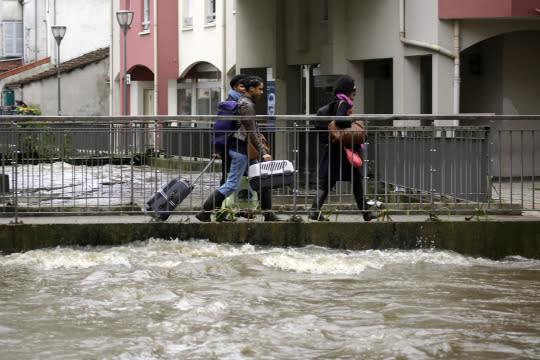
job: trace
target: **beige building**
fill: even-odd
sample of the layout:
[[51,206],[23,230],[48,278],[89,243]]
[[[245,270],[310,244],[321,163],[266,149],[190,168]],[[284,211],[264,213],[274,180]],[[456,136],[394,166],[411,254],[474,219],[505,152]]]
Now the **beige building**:
[[[540,63],[540,15],[531,8],[527,17],[510,14],[491,14],[484,8],[485,15],[473,13],[455,14],[438,7],[461,6],[461,1],[406,0],[333,0],[256,1],[237,0],[237,69],[272,68],[276,81],[276,101],[278,113],[296,113],[305,112],[307,101],[310,113],[324,102],[327,91],[327,79],[339,74],[349,74],[356,78],[360,96],[355,105],[358,113],[448,114],[455,113],[538,114],[540,109],[540,68],[534,65]],[[491,6],[512,4],[512,1],[492,1]],[[469,1],[482,6],[483,1]],[[304,77],[309,70],[309,78]]]
[[[536,65],[540,58],[540,0],[276,0],[264,1],[242,0],[180,0],[172,6],[154,5],[152,0],[145,1],[144,9],[125,0],[117,0],[113,11],[130,8],[135,11],[134,22],[128,35],[129,71],[133,71],[129,92],[131,114],[147,113],[141,105],[132,102],[148,102],[141,94],[159,85],[159,114],[213,114],[218,100],[226,96],[229,79],[237,72],[256,74],[267,80],[268,97],[259,104],[259,113],[292,114],[313,113],[328,100],[334,80],[341,74],[350,74],[357,80],[358,94],[355,113],[436,114],[471,113],[516,114],[540,114],[540,68]],[[113,67],[111,77],[116,80],[114,94],[121,92],[121,37],[116,28],[113,34]],[[176,29],[166,34],[161,33],[153,45],[144,38],[152,34],[158,22],[158,28]],[[159,80],[155,80],[153,65],[158,57],[160,63]],[[144,40],[148,44],[145,51],[129,52]],[[114,98],[113,113],[119,113],[121,95]],[[143,22],[146,7],[150,9],[149,24]],[[146,68],[145,76],[137,75],[140,65]],[[171,66],[177,69],[164,77],[163,72]],[[132,81],[137,78],[145,82],[144,87]],[[137,32],[145,23],[149,31]],[[172,48],[177,51],[173,55],[164,54]],[[177,11],[177,18],[171,16],[170,11]],[[151,14],[157,8],[157,16]]]

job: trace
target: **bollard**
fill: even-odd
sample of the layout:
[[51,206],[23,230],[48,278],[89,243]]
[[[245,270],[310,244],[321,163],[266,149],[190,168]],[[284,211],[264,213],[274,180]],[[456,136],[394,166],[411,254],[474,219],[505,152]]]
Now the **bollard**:
[[8,193],[9,191],[9,176],[6,174],[0,174],[0,193]]

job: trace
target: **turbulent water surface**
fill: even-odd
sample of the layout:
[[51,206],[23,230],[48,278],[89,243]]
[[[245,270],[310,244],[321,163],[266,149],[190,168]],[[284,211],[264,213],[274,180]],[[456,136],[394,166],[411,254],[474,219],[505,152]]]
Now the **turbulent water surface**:
[[465,257],[456,253],[425,250],[411,251],[340,251],[316,247],[296,248],[272,248],[247,245],[221,245],[203,241],[177,241],[153,239],[120,247],[56,248],[0,256],[0,359],[11,359],[540,359],[540,261],[512,257],[501,261]]

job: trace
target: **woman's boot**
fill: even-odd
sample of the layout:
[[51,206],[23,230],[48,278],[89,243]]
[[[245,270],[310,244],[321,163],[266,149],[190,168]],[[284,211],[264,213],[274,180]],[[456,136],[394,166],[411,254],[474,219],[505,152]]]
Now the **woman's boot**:
[[276,216],[272,211],[272,193],[271,189],[267,189],[269,190],[264,190],[258,193],[258,194],[260,201],[260,205],[262,212],[263,210],[264,221],[276,221],[278,220]]
[[199,212],[195,216],[199,221],[204,222],[211,222],[211,210],[221,207],[222,203],[225,199],[225,197],[222,193],[216,190],[208,197],[203,205],[203,211]]
[[359,210],[362,210],[362,215],[365,222],[370,221],[376,218],[377,217],[375,213],[368,210],[369,206],[366,202],[363,194],[363,190],[361,182],[358,182],[353,184],[353,194]]
[[323,216],[320,210],[325,201],[328,194],[328,190],[324,189],[318,189],[317,192],[316,197],[313,202],[312,206],[312,210],[310,215],[310,219],[312,220],[323,221],[329,221],[329,219]]

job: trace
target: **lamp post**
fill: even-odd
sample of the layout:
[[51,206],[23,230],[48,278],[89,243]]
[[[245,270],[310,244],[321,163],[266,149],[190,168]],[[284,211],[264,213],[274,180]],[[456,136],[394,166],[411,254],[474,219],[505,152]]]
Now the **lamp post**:
[[58,85],[57,83],[58,101],[58,116],[62,115],[61,114],[61,98],[60,75],[60,44],[65,34],[66,30],[66,26],[61,26],[55,25],[51,27],[52,34],[56,41],[57,45],[57,79]]
[[124,101],[124,115],[127,115],[128,111],[127,106],[127,84],[126,80],[127,74],[127,31],[129,28],[133,19],[133,11],[125,10],[121,10],[116,12],[117,20],[123,32],[124,38],[124,76],[123,80],[124,80],[123,86],[124,94],[123,93]]

